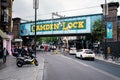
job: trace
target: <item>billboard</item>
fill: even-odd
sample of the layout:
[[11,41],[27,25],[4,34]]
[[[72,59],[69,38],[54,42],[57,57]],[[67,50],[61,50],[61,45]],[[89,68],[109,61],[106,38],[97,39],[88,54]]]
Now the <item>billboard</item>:
[[[93,23],[97,18],[101,18],[101,15],[96,15],[98,16],[94,15],[96,16],[82,16],[72,17],[64,18],[49,20],[45,20],[37,21],[36,26],[37,24],[36,29],[36,35],[57,35],[72,34],[80,34],[91,33],[91,28]],[[31,22],[27,23],[21,23],[20,26],[20,36],[24,36],[35,35],[35,24],[34,22]]]
[[107,29],[107,38],[113,38],[113,37],[112,34],[113,36],[112,30],[113,32],[113,26],[112,22],[107,22],[107,27],[106,25]]

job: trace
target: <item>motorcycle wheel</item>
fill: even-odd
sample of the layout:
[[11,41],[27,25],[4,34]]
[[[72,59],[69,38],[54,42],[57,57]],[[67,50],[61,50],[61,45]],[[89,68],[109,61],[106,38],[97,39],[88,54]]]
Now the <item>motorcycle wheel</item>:
[[35,63],[34,61],[35,65],[36,66],[40,65],[39,64],[37,60],[35,58]]
[[18,67],[22,67],[24,65],[22,63],[18,61],[16,64]]

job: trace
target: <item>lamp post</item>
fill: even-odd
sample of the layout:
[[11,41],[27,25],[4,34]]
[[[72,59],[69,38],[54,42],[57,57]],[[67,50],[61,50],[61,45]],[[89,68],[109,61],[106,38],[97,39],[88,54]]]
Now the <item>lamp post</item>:
[[107,36],[106,29],[107,31],[106,24],[106,17],[108,14],[108,9],[107,0],[105,0],[104,11],[104,21],[105,33],[104,37],[105,45],[105,59],[107,59],[107,48],[106,44],[107,40]]
[[108,14],[108,7],[107,0],[105,0],[105,4],[103,5],[104,9],[104,13],[103,11],[104,15],[104,22],[105,32],[105,36],[104,34],[105,38],[105,43],[107,38],[106,29],[106,17]]
[[36,27],[37,15],[37,10],[39,7],[39,0],[33,0],[33,9],[35,9],[35,41],[34,39],[35,43],[34,42],[35,46],[35,56],[36,54],[36,43],[37,39],[36,32]]

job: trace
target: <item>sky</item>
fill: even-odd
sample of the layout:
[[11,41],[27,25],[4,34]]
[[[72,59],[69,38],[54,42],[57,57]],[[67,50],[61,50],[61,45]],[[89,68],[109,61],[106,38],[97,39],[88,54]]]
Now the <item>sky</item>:
[[[50,19],[52,18],[52,14],[53,12],[56,13],[56,11],[59,15],[67,17],[74,16],[86,15],[93,14],[97,14],[102,13],[102,9],[100,5],[105,3],[105,0],[39,0],[39,8],[37,10],[37,20],[38,20],[42,19],[40,20]],[[35,14],[35,9],[33,9],[33,0],[14,0],[13,5],[13,18],[18,17],[22,19],[23,20],[31,21],[32,20],[33,22]],[[115,1],[113,2],[119,2],[120,5],[120,0],[107,0],[107,3]],[[120,6],[118,9],[118,15],[120,15]],[[56,17],[58,16],[53,16]]]

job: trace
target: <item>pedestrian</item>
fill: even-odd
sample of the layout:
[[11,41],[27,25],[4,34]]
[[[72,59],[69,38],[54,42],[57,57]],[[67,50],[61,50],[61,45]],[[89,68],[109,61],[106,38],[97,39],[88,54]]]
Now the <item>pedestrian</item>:
[[19,55],[18,51],[18,47],[16,45],[14,51],[15,57],[18,57]]
[[14,50],[15,46],[13,45],[12,44],[11,49],[12,54],[14,57]]
[[33,60],[33,55],[35,55],[33,50],[31,45],[30,47],[29,45],[28,50],[28,54]]
[[20,53],[21,57],[27,56],[27,51],[25,46],[22,46],[21,51],[20,49],[21,52]]
[[18,51],[18,47],[17,46],[13,46],[15,47],[11,49],[12,53],[12,54],[14,57],[18,57],[19,55]]
[[6,48],[3,48],[3,63],[6,63],[7,55],[8,57],[8,52]]

